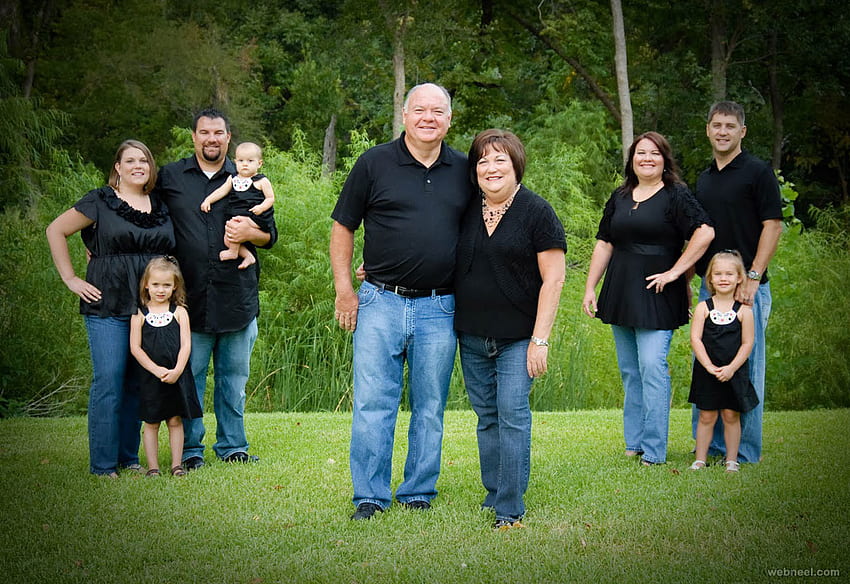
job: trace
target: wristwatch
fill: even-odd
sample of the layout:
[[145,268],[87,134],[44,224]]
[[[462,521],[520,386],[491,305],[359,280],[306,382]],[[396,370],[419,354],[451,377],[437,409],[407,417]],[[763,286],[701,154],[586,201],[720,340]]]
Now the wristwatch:
[[531,342],[538,346],[544,346],[548,347],[549,345],[548,341],[535,336],[531,336]]
[[747,273],[747,277],[752,280],[757,280],[757,281],[761,279],[761,274],[757,271],[753,270],[749,270]]

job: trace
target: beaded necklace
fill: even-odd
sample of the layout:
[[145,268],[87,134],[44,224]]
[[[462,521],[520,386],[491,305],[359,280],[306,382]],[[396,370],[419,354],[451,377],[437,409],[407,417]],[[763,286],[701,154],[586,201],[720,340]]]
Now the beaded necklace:
[[487,203],[486,196],[482,195],[482,215],[485,225],[489,228],[495,227],[510,207],[517,193],[522,184],[518,184],[513,194],[499,207],[495,209],[490,208]]

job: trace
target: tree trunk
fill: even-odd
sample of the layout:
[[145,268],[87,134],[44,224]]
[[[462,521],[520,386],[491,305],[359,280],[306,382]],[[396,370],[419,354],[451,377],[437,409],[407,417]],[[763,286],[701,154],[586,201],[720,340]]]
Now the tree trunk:
[[337,119],[337,115],[333,113],[329,124],[325,132],[323,147],[322,168],[322,172],[323,176],[330,176],[336,171],[337,146],[337,141],[335,133],[335,128]]
[[410,15],[410,2],[406,1],[402,2],[404,9],[392,9],[386,0],[379,0],[378,4],[385,17],[387,29],[391,32],[393,45],[393,55],[392,59],[394,79],[393,105],[394,109],[392,135],[394,140],[400,136],[403,126],[403,106],[406,84],[404,44],[404,38],[408,25],[414,20]]
[[722,0],[712,0],[710,8],[711,43],[711,75],[712,95],[714,102],[725,100],[727,93],[727,79],[728,57],[726,46],[726,30],[724,9]]
[[613,20],[613,32],[615,44],[615,63],[620,107],[622,152],[624,166],[628,161],[628,152],[634,138],[633,117],[628,76],[628,67],[626,43],[624,28],[624,23],[621,0],[611,0],[611,5]]
[[[40,37],[42,30],[46,28],[54,8],[54,0],[41,0],[33,14],[31,23],[24,22],[25,17],[24,2],[5,2],[0,5],[0,22],[6,23],[7,37],[7,45],[10,55],[21,60],[25,67],[25,73],[21,86],[22,96],[28,99],[31,95],[35,78],[36,66],[41,42]],[[28,4],[32,5],[34,0],[29,0]]]
[[493,7],[493,0],[481,0],[481,29],[485,29],[492,23],[494,14]]
[[772,155],[771,159],[772,167],[776,170],[781,169],[782,153],[784,142],[784,104],[782,95],[780,89],[777,72],[779,58],[778,43],[778,30],[775,28],[771,31],[769,40],[770,52],[770,61],[768,66],[769,80],[769,88],[773,120],[773,134]]
[[394,103],[393,128],[393,139],[397,139],[400,135],[403,127],[403,104],[406,84],[405,75],[405,62],[403,38],[406,25],[406,17],[402,16],[399,20],[394,32],[393,62],[394,84],[393,105]]

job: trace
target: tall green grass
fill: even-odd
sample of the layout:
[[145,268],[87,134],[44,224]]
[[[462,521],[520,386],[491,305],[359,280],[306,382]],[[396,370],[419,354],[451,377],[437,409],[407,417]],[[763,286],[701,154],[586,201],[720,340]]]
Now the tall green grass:
[[[291,151],[283,152],[267,144],[264,171],[275,185],[279,241],[272,250],[261,250],[260,331],[247,390],[249,411],[337,411],[351,408],[351,335],[339,329],[333,318],[334,291],[328,259],[329,217],[350,164],[371,144],[365,135],[355,134],[340,171],[331,177],[322,176],[319,155],[309,150],[297,136]],[[22,414],[49,415],[84,412],[90,371],[85,334],[76,299],[64,286],[54,271],[44,236],[46,224],[104,178],[97,170],[58,152],[53,173],[36,205],[25,210],[8,210],[0,219],[0,241],[5,253],[0,269],[0,333],[6,341],[0,345],[0,416]],[[796,409],[850,406],[849,332],[843,308],[850,305],[847,210],[822,211],[817,229],[801,231],[797,227],[784,234],[771,268],[774,303],[768,333],[767,408]],[[563,145],[545,150],[529,148],[530,162],[524,183],[550,201],[566,226],[568,242],[567,277],[552,338],[549,373],[534,383],[531,399],[536,410],[560,410],[620,407],[622,392],[610,328],[580,312],[585,276],[603,201],[613,186],[587,174],[589,153],[580,146]],[[673,336],[670,358],[675,406],[685,406],[692,362],[686,326]],[[156,161],[163,164],[192,152],[189,131],[175,129],[172,147]],[[466,408],[468,404],[457,365],[450,387],[449,408]],[[70,246],[79,274],[85,269],[84,249],[76,236]],[[355,263],[361,262],[362,231],[356,236]]]

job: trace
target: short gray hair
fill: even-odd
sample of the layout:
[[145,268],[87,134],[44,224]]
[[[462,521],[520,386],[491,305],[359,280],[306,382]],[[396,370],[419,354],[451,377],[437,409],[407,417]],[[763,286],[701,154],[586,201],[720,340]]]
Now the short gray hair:
[[448,114],[451,114],[452,110],[452,99],[447,89],[440,85],[433,83],[427,82],[413,86],[407,93],[403,105],[403,111],[407,112],[409,101],[413,93],[422,88],[428,86],[432,86],[438,88],[446,98],[448,106]]

